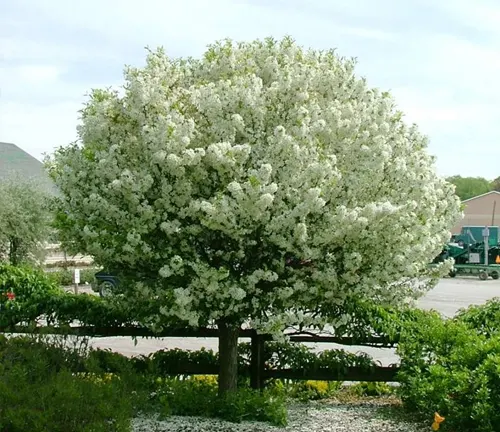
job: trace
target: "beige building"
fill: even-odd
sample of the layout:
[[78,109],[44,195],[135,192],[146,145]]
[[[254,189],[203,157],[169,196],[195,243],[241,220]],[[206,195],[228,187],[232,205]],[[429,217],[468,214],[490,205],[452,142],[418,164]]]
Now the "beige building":
[[460,233],[462,226],[500,226],[500,192],[492,191],[463,201],[464,207],[464,218],[453,228],[452,233],[455,234]]

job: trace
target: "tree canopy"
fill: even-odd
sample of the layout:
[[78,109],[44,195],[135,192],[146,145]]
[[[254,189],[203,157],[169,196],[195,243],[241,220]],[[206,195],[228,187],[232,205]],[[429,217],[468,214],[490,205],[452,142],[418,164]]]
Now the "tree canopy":
[[491,188],[492,190],[500,192],[500,177],[496,177],[491,183]]
[[463,177],[459,175],[455,175],[447,178],[447,181],[455,185],[456,189],[455,193],[459,196],[461,200],[466,200],[473,197],[495,190],[495,181],[491,182],[483,177]]
[[0,182],[0,257],[9,260],[14,266],[23,262],[37,260],[43,256],[45,242],[49,236],[51,219],[51,214],[49,210],[49,197],[45,191],[32,181],[14,177],[10,179],[5,179]]
[[[377,303],[396,303],[419,292],[409,281],[426,273],[427,263],[438,254],[459,214],[459,204],[450,184],[438,177],[426,149],[427,141],[414,126],[406,126],[390,94],[368,87],[366,81],[355,76],[355,62],[338,57],[333,51],[304,50],[288,38],[278,41],[270,39],[241,43],[221,41],[210,46],[201,59],[171,59],[161,49],[149,53],[145,68],[126,67],[123,90],[94,90],[82,113],[78,142],[58,150],[49,163],[53,177],[61,192],[58,221],[65,245],[95,257],[96,263],[145,277],[135,289],[163,304],[160,314],[194,326],[216,323],[221,330],[221,362],[234,344],[235,333],[227,334],[245,322],[260,330],[278,333],[290,324],[341,324],[347,318],[331,312],[354,297],[368,298]],[[153,327],[161,324],[161,315],[149,321]],[[226,373],[223,361],[221,380],[226,380]]]

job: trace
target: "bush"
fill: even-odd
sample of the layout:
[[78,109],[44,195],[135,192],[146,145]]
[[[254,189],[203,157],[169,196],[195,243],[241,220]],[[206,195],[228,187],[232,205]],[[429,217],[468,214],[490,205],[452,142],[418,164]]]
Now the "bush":
[[316,400],[327,399],[333,397],[338,392],[342,385],[342,382],[334,382],[324,381],[308,380],[306,381],[298,381],[285,384],[285,389],[287,389],[287,393],[290,397],[298,399],[302,401]]
[[66,293],[61,289],[56,277],[39,269],[30,267],[17,267],[5,264],[0,264],[0,327],[5,329],[17,324],[30,324],[41,318],[45,318],[50,326],[56,324],[62,325],[77,321],[82,325],[102,327],[119,327],[137,321],[137,315],[144,312],[136,310],[135,304],[129,304],[113,299],[102,299],[93,295]]
[[500,333],[500,298],[489,299],[485,304],[477,306],[471,306],[466,309],[461,309],[455,317],[456,320],[465,324],[470,328],[485,336],[495,335]]
[[117,432],[128,430],[130,419],[137,411],[159,410],[164,414],[191,415],[220,418],[235,422],[246,420],[266,421],[279,425],[286,424],[286,412],[283,392],[267,390],[263,393],[244,387],[233,393],[220,397],[217,393],[217,377],[213,375],[193,376],[186,379],[170,378],[159,378],[152,380],[152,373],[158,371],[158,364],[168,359],[174,364],[182,359],[211,358],[207,351],[187,353],[176,350],[167,353],[163,352],[157,356],[157,364],[148,364],[147,358],[130,359],[120,354],[107,351],[88,349],[84,342],[72,349],[65,348],[68,339],[26,336],[9,338],[0,336],[0,430],[44,432],[74,431]]
[[31,322],[44,313],[47,302],[51,297],[60,294],[62,291],[42,271],[28,267],[17,267],[6,264],[0,264],[0,327],[6,327],[21,321],[26,322]]
[[[289,368],[291,369],[313,371],[324,369],[335,371],[341,374],[346,372],[348,368],[357,367],[368,372],[374,369],[377,365],[368,354],[364,353],[354,354],[341,349],[324,350],[318,353],[314,352],[312,348],[301,343],[287,342],[266,342],[264,356],[265,363],[265,367],[272,370]],[[250,366],[250,343],[244,343],[239,345],[240,360],[239,361],[241,368]]]
[[[156,301],[145,302],[140,299],[129,299],[115,298],[103,299],[94,295],[83,294],[77,295],[64,292],[57,281],[57,277],[36,268],[24,267],[16,267],[0,263],[0,329],[5,329],[17,324],[25,324],[32,323],[41,318],[46,319],[49,325],[63,325],[77,321],[83,326],[108,327],[121,327],[127,325],[139,325],[143,322],[147,322],[154,313],[160,307]],[[159,325],[166,327],[174,327],[175,320],[170,321],[164,320]]]
[[398,346],[398,352],[401,357],[401,371],[399,375],[401,386],[399,390],[405,405],[430,421],[435,411],[445,417],[445,422],[441,425],[443,430],[471,432],[497,432],[500,422],[500,337],[486,325],[493,309],[491,303],[482,307],[473,307],[468,311],[463,311],[457,319],[447,320],[437,319],[430,325],[412,328]]
[[50,339],[30,336],[6,337],[0,334],[0,364],[4,364],[7,369],[11,365],[18,365],[26,369],[26,374],[34,379],[37,379],[37,373],[45,367],[49,373],[56,373],[64,369],[68,369],[72,372],[85,372],[85,359],[84,355],[85,349],[79,350],[76,346],[73,349],[63,348],[64,340]]
[[287,416],[284,398],[279,394],[269,391],[260,392],[251,390],[247,388],[241,388],[234,392],[230,392],[223,396],[219,396],[217,392],[217,380],[197,377],[184,380],[174,379],[162,379],[157,390],[157,397],[161,404],[164,414],[170,415],[193,416],[199,416],[211,418],[219,418],[234,422],[240,422],[244,420],[266,421],[276,425],[282,426],[286,425]]
[[212,350],[208,350],[201,348],[200,350],[192,351],[178,349],[160,350],[136,360],[136,365],[154,376],[179,375],[179,371],[189,366],[196,368],[210,368],[217,369],[219,364],[218,353],[214,353]]
[[4,295],[8,292],[15,293],[17,301],[23,301],[40,295],[51,294],[60,292],[57,286],[43,271],[27,266],[22,267],[9,265],[10,264],[0,263],[0,293]]
[[137,372],[136,368],[134,366],[134,359],[129,358],[119,353],[113,352],[109,349],[104,350],[102,349],[90,349],[86,361],[88,371],[89,370],[98,370],[104,373],[119,374]]
[[395,392],[395,388],[384,382],[360,382],[351,386],[350,391],[359,396],[377,397],[390,395]]
[[7,371],[0,371],[0,403],[1,407],[0,430],[12,432],[62,432],[73,431],[98,432],[125,431],[129,430],[132,411],[131,401],[121,387],[119,382],[111,381],[104,385],[72,375],[68,370],[64,369],[54,374],[46,375],[41,379],[34,381],[28,379],[24,368],[17,365]]
[[85,368],[85,358],[75,351],[63,349],[51,343],[43,343],[30,338],[16,338],[8,339],[3,336],[0,340],[0,430],[12,432],[124,432],[130,430],[130,421],[134,412],[134,402],[126,380],[116,379],[98,373],[88,374],[74,372]]

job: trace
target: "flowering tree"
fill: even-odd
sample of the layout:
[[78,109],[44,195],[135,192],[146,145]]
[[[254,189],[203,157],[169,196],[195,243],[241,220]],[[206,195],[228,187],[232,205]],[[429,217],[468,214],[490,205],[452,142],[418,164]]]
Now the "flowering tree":
[[[287,37],[281,41],[268,40],[245,43],[222,42],[211,45],[201,59],[171,59],[161,50],[149,53],[144,69],[126,68],[123,90],[94,90],[82,113],[78,142],[57,151],[50,162],[53,177],[63,194],[59,223],[66,244],[79,251],[93,255],[98,263],[143,275],[145,270],[156,277],[141,288],[158,299],[168,299],[159,314],[196,326],[216,323],[220,331],[221,390],[235,388],[237,335],[243,321],[262,331],[281,332],[288,324],[338,324],[347,317],[331,317],[331,309],[356,296],[393,304],[422,291],[410,282],[426,273],[427,264],[441,250],[459,213],[459,204],[451,186],[435,174],[432,157],[426,154],[426,140],[414,126],[406,127],[389,94],[367,87],[365,80],[354,77],[354,61],[340,59],[332,52],[305,51]],[[161,317],[153,317],[150,324],[157,327]]]

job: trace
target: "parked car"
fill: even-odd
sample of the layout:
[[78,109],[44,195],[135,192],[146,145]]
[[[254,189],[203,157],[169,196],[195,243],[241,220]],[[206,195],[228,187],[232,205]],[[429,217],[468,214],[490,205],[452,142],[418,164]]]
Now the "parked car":
[[101,270],[95,274],[95,281],[92,285],[92,289],[96,292],[98,292],[101,297],[106,297],[114,293],[119,285],[119,281],[117,277],[111,272],[105,270]]

